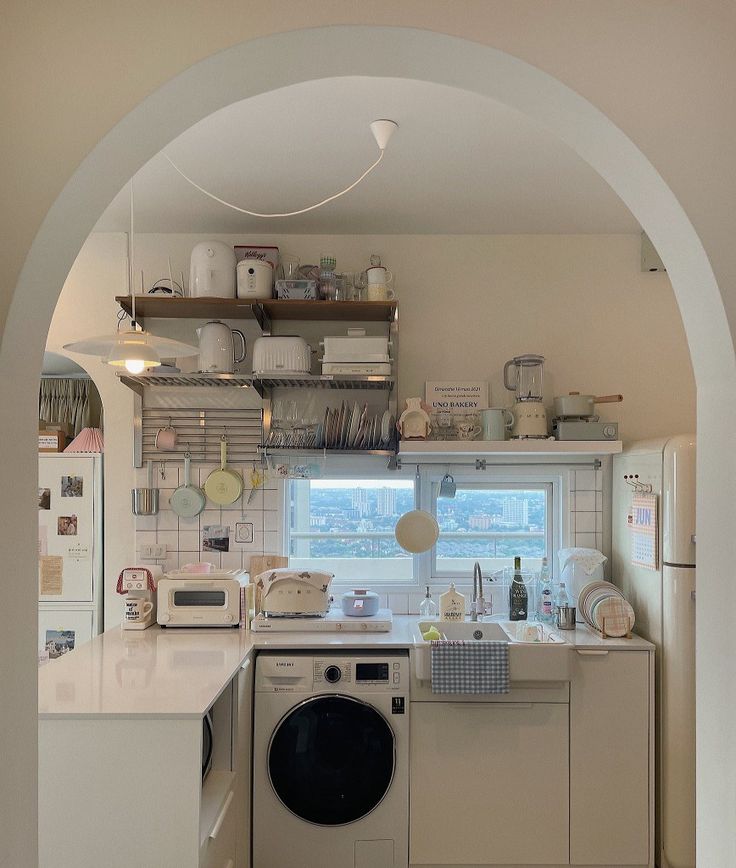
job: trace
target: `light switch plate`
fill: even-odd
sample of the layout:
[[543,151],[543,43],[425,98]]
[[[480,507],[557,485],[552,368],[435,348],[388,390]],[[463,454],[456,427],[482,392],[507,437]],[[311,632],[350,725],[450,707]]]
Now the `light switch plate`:
[[167,554],[167,543],[157,543],[155,544],[146,544],[140,546],[140,557],[143,559],[153,559],[155,560],[165,558]]

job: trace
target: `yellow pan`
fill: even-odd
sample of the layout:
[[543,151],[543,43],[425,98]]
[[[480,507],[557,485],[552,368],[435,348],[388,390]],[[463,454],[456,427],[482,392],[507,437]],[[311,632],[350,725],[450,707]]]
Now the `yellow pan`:
[[240,475],[233,470],[227,468],[227,441],[224,435],[221,439],[221,464],[220,468],[211,472],[204,484],[204,489],[209,500],[218,505],[229,505],[240,499],[243,489],[243,481]]

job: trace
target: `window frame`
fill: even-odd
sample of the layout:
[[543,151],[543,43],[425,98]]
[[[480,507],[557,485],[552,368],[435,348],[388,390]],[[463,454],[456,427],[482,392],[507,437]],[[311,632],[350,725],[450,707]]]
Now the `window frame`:
[[[495,487],[523,489],[534,485],[549,486],[547,539],[549,564],[554,578],[557,574],[557,553],[569,536],[570,467],[560,464],[533,466],[521,464],[489,464],[482,470],[454,463],[423,462],[419,465],[407,464],[397,470],[388,470],[383,462],[377,465],[376,458],[365,457],[349,460],[337,458],[323,464],[320,479],[370,479],[378,482],[382,479],[402,479],[414,481],[415,491],[414,502],[415,508],[424,509],[436,516],[436,493],[442,478],[448,471],[458,484],[491,488]],[[433,594],[446,589],[450,580],[454,580],[459,590],[466,591],[472,584],[472,562],[467,571],[437,571],[436,566],[436,545],[428,552],[412,556],[412,581],[392,583],[376,582],[372,588],[380,594],[421,594],[428,584]],[[286,479],[284,487],[282,532],[284,553],[290,551],[290,485],[293,480]],[[355,580],[340,580],[336,577],[331,586],[335,597],[355,586]]]

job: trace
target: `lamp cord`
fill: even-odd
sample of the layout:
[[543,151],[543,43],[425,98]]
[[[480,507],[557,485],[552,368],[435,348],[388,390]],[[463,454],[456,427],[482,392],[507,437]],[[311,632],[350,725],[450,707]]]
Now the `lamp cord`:
[[296,211],[280,213],[260,213],[249,210],[228,202],[203,188],[184,173],[166,153],[162,154],[177,172],[189,183],[202,193],[217,202],[241,213],[260,218],[277,218],[295,216],[314,210],[339,198],[352,190],[376,168],[383,158],[385,150],[381,149],[378,159],[352,183],[341,191],[324,199],[317,203]]

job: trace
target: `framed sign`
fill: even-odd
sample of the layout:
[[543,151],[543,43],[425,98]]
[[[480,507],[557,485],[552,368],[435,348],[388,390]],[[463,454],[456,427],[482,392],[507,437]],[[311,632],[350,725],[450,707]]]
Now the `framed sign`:
[[462,415],[473,414],[489,407],[489,385],[487,381],[434,382],[426,382],[425,391],[425,400],[433,412],[449,412],[453,415]]

